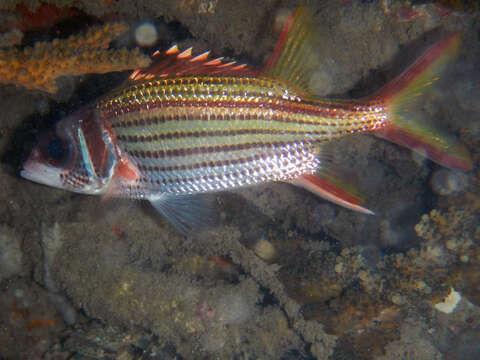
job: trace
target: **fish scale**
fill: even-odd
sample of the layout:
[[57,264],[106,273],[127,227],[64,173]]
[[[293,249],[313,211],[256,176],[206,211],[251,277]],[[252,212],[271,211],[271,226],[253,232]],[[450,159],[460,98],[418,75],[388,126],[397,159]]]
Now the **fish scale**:
[[369,104],[360,105],[347,102],[333,106],[328,101],[304,103],[301,93],[285,86],[279,81],[267,78],[210,76],[166,79],[133,84],[99,103],[97,107],[101,112],[103,119],[111,124],[119,146],[138,165],[142,175],[141,182],[145,193],[163,192],[188,193],[223,190],[235,187],[273,181],[293,179],[303,173],[314,173],[320,164],[314,144],[360,130],[373,129],[382,125],[381,110]]

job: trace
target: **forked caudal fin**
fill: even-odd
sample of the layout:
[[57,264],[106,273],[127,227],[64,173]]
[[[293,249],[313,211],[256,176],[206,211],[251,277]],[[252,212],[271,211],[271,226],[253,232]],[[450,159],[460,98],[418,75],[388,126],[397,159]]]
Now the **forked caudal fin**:
[[[453,137],[444,134],[424,122],[418,109],[420,96],[438,77],[443,68],[457,53],[460,45],[460,33],[453,33],[432,46],[404,72],[374,95],[364,100],[375,103],[386,104],[389,120],[385,128],[375,131],[375,135],[409,148],[444,166],[454,169],[472,170],[472,162],[467,149]],[[315,97],[309,87],[309,81],[318,67],[318,55],[314,52],[315,27],[311,13],[307,7],[303,6],[294,10],[286,20],[274,51],[264,69],[266,75],[284,80],[288,84],[294,86],[307,97]],[[363,200],[335,175],[331,176],[324,169],[320,169],[316,175],[304,175],[291,182],[328,200],[350,209],[373,215],[373,212],[363,207]]]
[[465,146],[459,142],[453,137],[443,133],[421,120],[422,114],[418,108],[420,95],[437,79],[445,64],[453,58],[458,51],[460,43],[460,32],[450,34],[450,35],[432,46],[404,72],[380,90],[378,94],[370,98],[370,100],[379,100],[387,105],[390,121],[386,127],[374,133],[375,135],[411,149],[429,158],[439,164],[454,169],[459,169],[467,171],[472,169],[472,161],[469,153]]
[[[431,84],[437,80],[446,63],[453,59],[458,52],[460,41],[460,33],[455,32],[433,45],[403,73],[384,87],[376,94],[364,100],[387,104],[390,122],[384,129],[375,132],[375,135],[409,148],[427,157],[441,165],[454,169],[472,170],[472,161],[466,148],[453,137],[443,133],[423,121],[418,100],[420,96]],[[301,6],[291,13],[286,21],[274,51],[264,69],[266,75],[281,79],[287,83],[294,86],[305,95],[315,97],[309,87],[309,81],[314,73],[318,68],[318,56],[315,51],[315,24],[310,11],[307,7]]]

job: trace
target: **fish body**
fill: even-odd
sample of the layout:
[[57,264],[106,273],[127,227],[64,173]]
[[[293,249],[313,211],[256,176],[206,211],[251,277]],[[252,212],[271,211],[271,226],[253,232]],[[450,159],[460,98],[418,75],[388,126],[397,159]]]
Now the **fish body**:
[[194,222],[202,222],[198,215],[201,207],[190,198],[196,194],[226,190],[273,181],[286,181],[305,188],[327,199],[355,210],[372,213],[363,206],[360,198],[342,186],[322,149],[322,143],[349,134],[369,132],[419,151],[445,166],[467,170],[472,167],[469,155],[462,145],[417,121],[409,121],[403,114],[411,114],[415,98],[437,77],[438,67],[445,62],[458,46],[458,34],[453,34],[433,46],[401,75],[374,95],[358,100],[324,100],[312,94],[306,85],[316,66],[308,45],[313,35],[313,23],[306,8],[299,8],[288,19],[272,57],[261,73],[219,58],[210,60],[207,52],[193,57],[191,49],[180,52],[176,46],[171,47],[150,68],[135,71],[127,84],[57,124],[55,131],[44,137],[25,164],[21,176],[34,181],[77,192],[148,200],[178,228],[186,232]]
[[109,124],[121,149],[139,169],[139,180],[132,186],[123,188],[120,193],[137,198],[146,198],[157,193],[189,194],[224,190],[271,181],[290,181],[306,173],[315,173],[322,163],[318,155],[318,143],[347,134],[378,129],[385,125],[387,113],[381,104],[370,103],[306,101],[297,91],[276,80],[263,77],[241,76],[193,76],[167,79],[149,80],[128,87],[100,102],[97,107],[102,122]]

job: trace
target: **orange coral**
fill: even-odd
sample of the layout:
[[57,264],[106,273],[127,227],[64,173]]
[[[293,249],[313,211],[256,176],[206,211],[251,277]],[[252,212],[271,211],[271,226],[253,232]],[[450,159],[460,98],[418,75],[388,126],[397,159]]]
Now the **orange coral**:
[[30,47],[20,50],[12,48],[0,51],[0,83],[21,85],[29,89],[36,89],[53,93],[57,91],[56,79],[61,76],[68,75],[81,75],[89,73],[105,73],[117,71],[123,71],[148,65],[151,60],[136,49],[130,52],[126,49],[108,49],[109,44],[114,38],[128,29],[127,25],[119,23],[114,23],[98,27],[94,27],[83,34],[70,36],[66,39],[56,39],[51,42],[44,42],[36,43],[34,47]]

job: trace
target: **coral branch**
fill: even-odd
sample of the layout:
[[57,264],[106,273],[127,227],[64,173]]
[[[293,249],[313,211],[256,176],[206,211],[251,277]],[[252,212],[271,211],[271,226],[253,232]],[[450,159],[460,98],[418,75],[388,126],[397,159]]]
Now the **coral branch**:
[[120,49],[108,49],[109,43],[120,34],[129,29],[126,24],[114,23],[98,27],[94,27],[83,34],[70,36],[66,39],[56,39],[51,42],[41,42],[23,50],[13,49],[0,50],[0,83],[21,85],[28,89],[36,89],[53,93],[57,91],[56,79],[61,76],[68,75],[81,75],[91,73],[105,73],[119,71],[148,66],[150,62],[148,57],[140,53],[138,49],[131,51],[124,48]]

